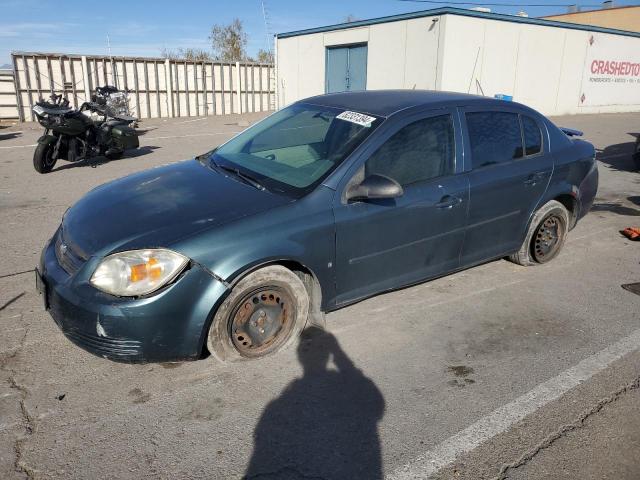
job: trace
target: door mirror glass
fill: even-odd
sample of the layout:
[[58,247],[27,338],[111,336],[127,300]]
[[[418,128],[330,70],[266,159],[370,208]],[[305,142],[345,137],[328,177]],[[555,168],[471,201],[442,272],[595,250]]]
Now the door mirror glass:
[[402,186],[394,180],[385,176],[377,174],[368,175],[361,183],[349,187],[346,196],[347,201],[363,201],[375,199],[387,199],[396,198],[402,196],[404,192]]

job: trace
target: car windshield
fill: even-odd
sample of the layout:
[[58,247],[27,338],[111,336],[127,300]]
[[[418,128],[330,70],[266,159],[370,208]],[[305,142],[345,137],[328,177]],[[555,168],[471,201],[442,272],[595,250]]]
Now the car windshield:
[[382,120],[377,117],[330,107],[301,103],[296,103],[273,114],[235,137],[215,150],[209,160],[213,167],[221,167],[228,171],[234,171],[243,178],[249,178],[271,191],[300,196],[312,190],[379,126]]

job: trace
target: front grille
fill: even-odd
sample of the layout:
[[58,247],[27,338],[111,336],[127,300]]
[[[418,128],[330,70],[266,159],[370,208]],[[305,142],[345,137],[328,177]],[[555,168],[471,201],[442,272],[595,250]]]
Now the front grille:
[[64,242],[62,231],[60,231],[56,238],[55,247],[55,254],[59,264],[69,275],[75,274],[85,262],[85,259],[76,252],[73,249],[68,243]]

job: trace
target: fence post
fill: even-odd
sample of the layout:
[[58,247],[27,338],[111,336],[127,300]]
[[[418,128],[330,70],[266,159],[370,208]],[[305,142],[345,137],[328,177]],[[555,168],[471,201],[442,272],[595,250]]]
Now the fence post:
[[174,117],[173,92],[170,60],[166,58],[165,63],[165,81],[166,85],[167,97],[168,117]]
[[242,109],[241,90],[241,77],[240,66],[240,62],[236,62],[237,76],[237,89],[238,109],[238,113],[243,113]]
[[17,56],[12,53],[13,70],[14,76],[14,85],[16,96],[16,105],[20,122],[25,122],[25,117],[23,107],[22,95],[19,77],[18,65],[17,60]]
[[83,55],[81,57],[83,74],[83,78],[85,97],[85,101],[91,101],[91,91],[90,87],[89,78],[88,64],[87,57]]

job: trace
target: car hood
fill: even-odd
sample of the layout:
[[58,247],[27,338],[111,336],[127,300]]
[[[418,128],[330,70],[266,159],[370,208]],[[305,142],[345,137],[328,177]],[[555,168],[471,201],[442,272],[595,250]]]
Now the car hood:
[[291,202],[291,198],[260,190],[210,169],[195,159],[141,172],[103,185],[91,191],[68,210],[63,219],[62,230],[63,241],[76,250],[79,255],[87,258],[97,253],[105,255],[114,251],[139,248],[168,247],[176,241],[207,229]]

